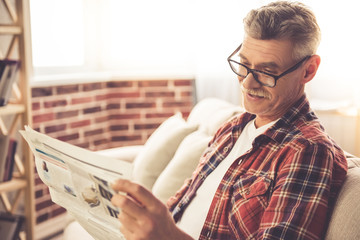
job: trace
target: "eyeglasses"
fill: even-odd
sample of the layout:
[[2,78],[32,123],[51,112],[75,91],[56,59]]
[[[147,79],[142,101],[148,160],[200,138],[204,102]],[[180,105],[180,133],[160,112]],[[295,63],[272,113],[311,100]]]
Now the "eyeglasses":
[[293,66],[288,69],[284,72],[279,75],[275,75],[262,71],[254,69],[252,69],[241,63],[232,59],[239,51],[242,45],[242,43],[227,59],[231,68],[233,72],[243,79],[247,77],[249,73],[253,73],[252,74],[255,80],[259,83],[264,86],[270,87],[272,88],[276,86],[277,80],[286,75],[294,71],[301,66],[301,64],[305,61],[311,57],[307,56]]

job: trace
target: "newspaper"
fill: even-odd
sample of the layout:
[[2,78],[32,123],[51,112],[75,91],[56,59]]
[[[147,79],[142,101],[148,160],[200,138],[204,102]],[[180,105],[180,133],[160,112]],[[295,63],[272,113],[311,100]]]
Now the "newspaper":
[[55,139],[36,131],[25,125],[25,130],[20,131],[28,143],[35,157],[35,163],[38,174],[41,179],[49,188],[52,201],[67,209],[82,226],[96,239],[125,239],[119,230],[120,224],[117,218],[120,210],[112,205],[110,201],[114,193],[111,187],[111,183],[120,178],[131,179],[132,164],[128,162],[115,159],[92,152]]

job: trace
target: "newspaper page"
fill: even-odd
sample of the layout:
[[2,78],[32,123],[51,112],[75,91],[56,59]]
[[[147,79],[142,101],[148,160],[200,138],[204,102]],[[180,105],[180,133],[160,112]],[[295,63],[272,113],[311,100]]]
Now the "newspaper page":
[[28,143],[35,157],[35,164],[38,174],[41,179],[49,188],[52,201],[67,209],[82,226],[96,239],[125,239],[119,230],[120,224],[117,218],[120,210],[112,205],[110,201],[112,196],[115,194],[111,187],[111,183],[120,178],[131,179],[132,164],[128,162],[115,159],[60,141],[35,131],[26,125],[25,130],[20,132]]

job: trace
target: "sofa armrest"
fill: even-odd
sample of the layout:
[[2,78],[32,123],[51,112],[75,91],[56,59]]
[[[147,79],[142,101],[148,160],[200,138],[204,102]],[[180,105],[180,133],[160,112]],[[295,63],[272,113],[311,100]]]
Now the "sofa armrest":
[[144,146],[142,145],[133,145],[135,146],[130,146],[120,147],[108,149],[97,151],[99,154],[110,157],[119,159],[130,162],[133,162],[137,155],[141,150]]

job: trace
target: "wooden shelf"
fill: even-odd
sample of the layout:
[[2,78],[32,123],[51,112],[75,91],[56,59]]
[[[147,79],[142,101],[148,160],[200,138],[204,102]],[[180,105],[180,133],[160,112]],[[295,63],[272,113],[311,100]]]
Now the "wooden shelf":
[[[35,223],[34,180],[34,170],[33,157],[28,146],[20,136],[18,130],[23,128],[24,125],[31,125],[31,118],[29,109],[31,109],[31,98],[29,80],[31,78],[32,68],[30,22],[30,11],[29,0],[2,0],[3,12],[7,11],[10,23],[0,23],[0,35],[7,35],[12,36],[11,40],[8,45],[4,41],[0,54],[2,59],[10,58],[21,62],[17,78],[12,90],[11,100],[15,99],[14,103],[9,103],[5,106],[0,106],[0,133],[16,139],[19,143],[16,151],[14,168],[17,168],[13,176],[12,180],[0,183],[0,199],[1,209],[10,213],[18,213],[25,216],[24,231],[21,233],[22,239],[31,240],[35,239],[34,230]],[[5,21],[2,17],[0,21]],[[7,154],[2,152],[1,154]]]
[[0,34],[6,34],[17,35],[22,33],[22,31],[20,27],[16,26],[0,25]]
[[21,104],[8,104],[5,106],[1,106],[0,109],[0,116],[15,114],[24,113],[25,109],[25,106]]
[[15,178],[10,181],[0,183],[0,193],[6,192],[13,191],[24,188],[27,186],[27,183],[25,179]]

